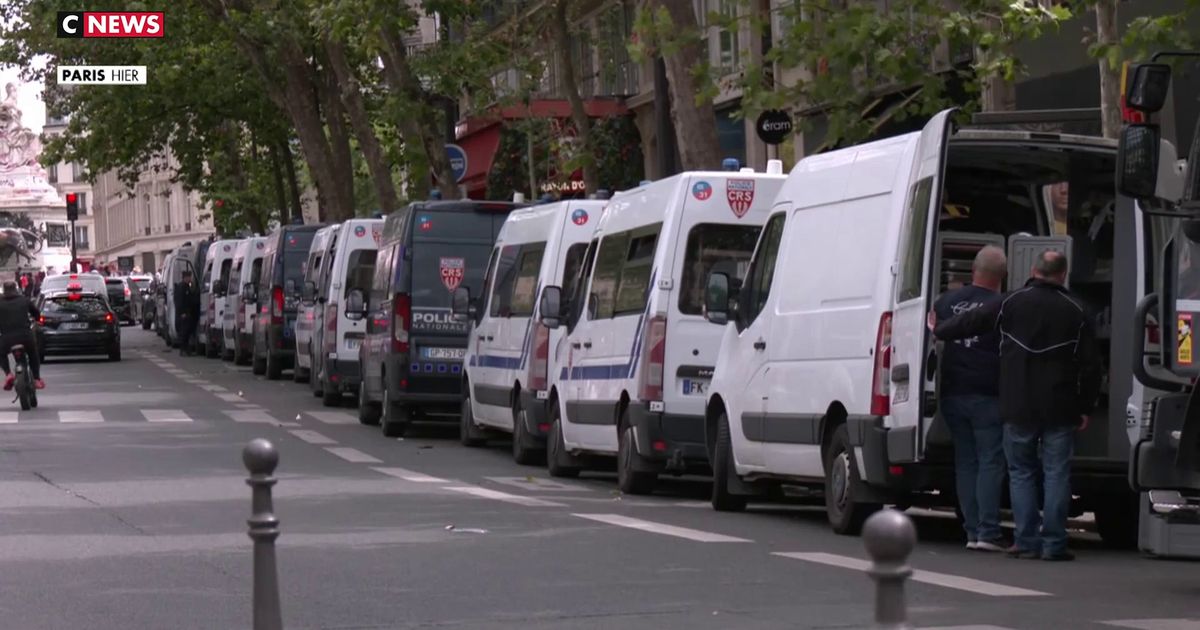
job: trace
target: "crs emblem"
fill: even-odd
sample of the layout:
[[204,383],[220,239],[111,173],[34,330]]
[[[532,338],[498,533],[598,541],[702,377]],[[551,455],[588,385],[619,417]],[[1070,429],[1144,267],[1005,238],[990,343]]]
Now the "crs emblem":
[[706,181],[697,181],[692,188],[692,194],[697,200],[704,201],[708,200],[712,195],[713,190],[711,185]]
[[366,232],[366,228],[361,225],[356,226],[354,231],[355,237],[361,238],[361,237],[365,236]]
[[732,211],[738,218],[742,218],[749,210],[753,202],[755,194],[755,181],[752,179],[731,179],[726,180],[726,197]]
[[440,260],[440,276],[442,282],[451,293],[459,287],[463,280],[465,272],[465,259],[460,257],[442,257]]
[[256,244],[256,249],[260,250],[264,249],[265,244],[263,242],[259,242],[257,243]]
[[372,237],[378,247],[381,242],[382,231],[378,228],[372,228]]
[[580,226],[584,225],[589,221],[589,216],[585,209],[579,208],[574,211],[571,216],[571,220],[575,225]]

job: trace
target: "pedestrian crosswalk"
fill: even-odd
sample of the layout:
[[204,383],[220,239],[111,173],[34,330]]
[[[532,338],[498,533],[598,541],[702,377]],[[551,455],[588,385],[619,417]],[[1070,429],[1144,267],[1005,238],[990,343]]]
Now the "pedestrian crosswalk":
[[[1104,626],[1137,630],[1200,630],[1200,618],[1155,618],[1151,619],[1137,619],[1099,620],[1094,623]],[[922,627],[917,630],[1018,630],[1020,629],[1002,626],[983,624],[967,625]]]
[[205,410],[109,408],[105,409],[36,409],[25,411],[0,411],[0,427],[8,425],[47,424],[88,425],[96,424],[129,423],[175,424],[208,421],[299,426],[296,421],[306,418],[328,425],[348,425],[359,424],[353,413],[333,411],[317,411],[305,412],[298,416],[288,416],[252,406],[242,406],[238,408]]

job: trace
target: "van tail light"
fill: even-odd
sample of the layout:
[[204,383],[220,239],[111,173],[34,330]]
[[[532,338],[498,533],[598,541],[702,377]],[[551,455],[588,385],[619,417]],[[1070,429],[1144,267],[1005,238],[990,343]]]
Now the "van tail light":
[[532,348],[532,353],[527,381],[529,390],[540,391],[548,389],[548,376],[549,328],[537,321],[534,325]]
[[641,400],[645,402],[652,401],[661,401],[663,394],[663,389],[666,333],[667,323],[665,316],[656,316],[646,321],[643,337],[643,355],[641,359],[641,373],[639,391]]
[[393,351],[397,353],[409,353],[409,333],[411,326],[411,297],[407,294],[396,294],[394,298],[393,311]]
[[104,319],[106,323],[113,323],[114,321],[114,317],[112,313],[111,312],[105,314],[105,318]]
[[127,299],[131,296],[131,291],[130,289],[127,285],[124,289],[124,294]]
[[890,414],[890,380],[892,321],[893,315],[891,311],[882,313],[878,329],[875,352],[870,413],[875,416],[885,416]]
[[275,286],[272,290],[271,311],[271,325],[283,325],[284,297],[283,288],[279,286]]
[[38,320],[38,324],[43,326],[46,324],[46,320],[44,316],[39,316]]

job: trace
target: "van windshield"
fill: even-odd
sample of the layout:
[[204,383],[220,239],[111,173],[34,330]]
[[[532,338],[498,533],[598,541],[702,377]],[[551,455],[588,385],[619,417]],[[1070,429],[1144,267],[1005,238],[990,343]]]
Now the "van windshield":
[[358,289],[365,294],[370,290],[372,282],[377,251],[369,249],[362,249],[351,252],[347,263],[343,294],[343,298],[347,298],[352,290]]
[[483,279],[491,248],[489,244],[441,244],[427,243],[414,247],[412,265],[412,301],[415,307],[427,308],[450,309],[452,292],[460,286],[470,287],[475,294],[483,288]]
[[304,269],[312,242],[317,232],[311,231],[304,232],[293,232],[284,235],[283,262],[283,276],[281,284],[285,285],[289,279],[298,287],[304,284]]
[[682,275],[679,309],[682,314],[702,315],[706,282],[712,271],[725,273],[737,281],[744,279],[761,227],[757,226],[748,226],[724,224],[700,224],[692,227],[687,240]]

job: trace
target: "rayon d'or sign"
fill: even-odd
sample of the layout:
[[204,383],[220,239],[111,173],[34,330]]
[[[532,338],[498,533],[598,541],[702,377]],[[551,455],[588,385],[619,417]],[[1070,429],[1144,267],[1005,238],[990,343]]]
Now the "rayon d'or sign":
[[57,15],[57,34],[59,38],[164,38],[165,21],[163,12],[111,12],[59,11]]
[[465,262],[464,258],[458,257],[442,257],[440,260],[440,272],[441,280],[448,290],[452,292],[456,290],[461,284],[463,280],[465,272]]
[[726,181],[726,197],[732,211],[738,218],[742,218],[749,210],[753,202],[755,194],[755,180],[751,179],[735,179],[731,178]]

